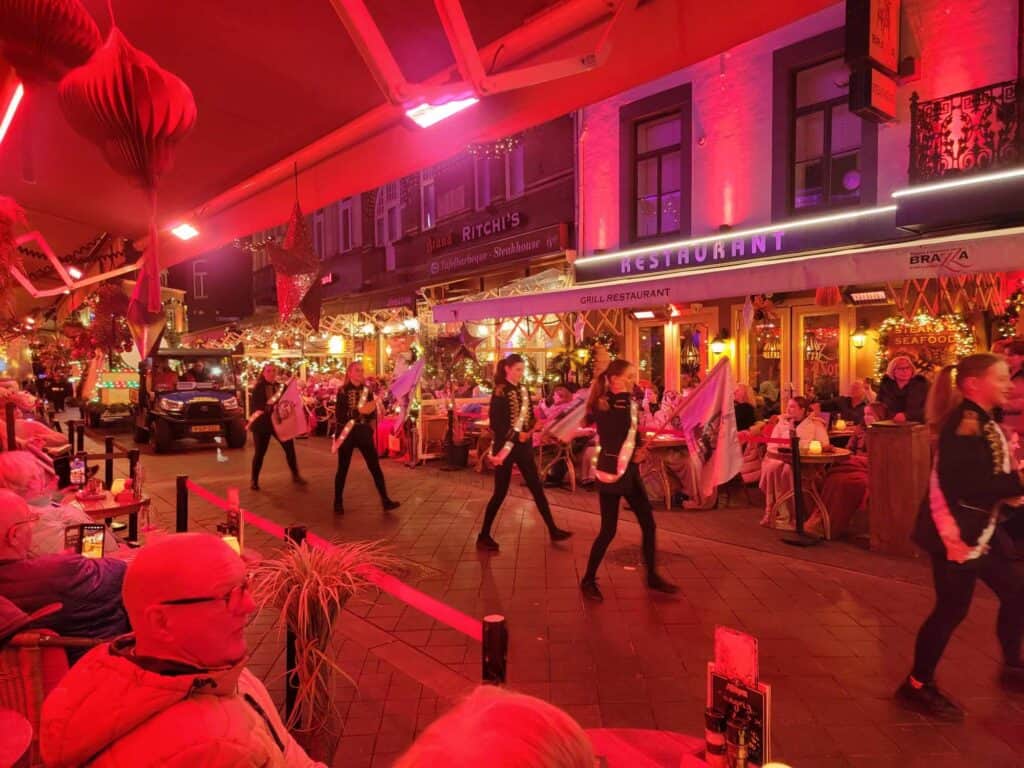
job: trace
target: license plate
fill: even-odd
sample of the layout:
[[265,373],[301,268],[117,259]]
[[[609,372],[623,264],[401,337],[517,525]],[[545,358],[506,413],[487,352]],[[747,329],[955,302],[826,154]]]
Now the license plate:
[[194,433],[203,433],[220,432],[222,428],[218,425],[198,425],[190,427],[190,431]]

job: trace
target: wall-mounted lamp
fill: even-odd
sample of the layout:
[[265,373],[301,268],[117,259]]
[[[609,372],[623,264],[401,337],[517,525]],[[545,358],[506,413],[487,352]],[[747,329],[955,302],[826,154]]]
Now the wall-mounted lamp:
[[863,349],[867,340],[867,331],[868,327],[866,321],[862,320],[855,331],[851,336],[851,341],[855,349]]
[[710,343],[710,350],[715,355],[720,355],[724,353],[726,349],[726,344],[729,337],[728,331],[723,328],[719,335],[714,338]]

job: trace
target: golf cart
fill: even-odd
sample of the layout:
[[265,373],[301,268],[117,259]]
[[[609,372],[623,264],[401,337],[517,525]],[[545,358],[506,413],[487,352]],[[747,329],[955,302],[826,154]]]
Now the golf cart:
[[245,421],[237,387],[238,379],[231,350],[170,349],[160,349],[140,365],[139,388],[134,392],[135,441],[139,443],[152,442],[155,452],[162,453],[171,450],[175,441],[188,438],[210,443],[222,437],[229,448],[242,448],[246,441]]

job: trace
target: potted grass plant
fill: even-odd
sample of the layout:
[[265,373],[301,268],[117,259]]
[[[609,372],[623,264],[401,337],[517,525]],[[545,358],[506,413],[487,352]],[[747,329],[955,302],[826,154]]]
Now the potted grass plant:
[[288,541],[276,556],[261,561],[252,572],[253,595],[261,612],[274,616],[272,624],[259,643],[272,634],[280,638],[286,629],[295,637],[297,689],[296,704],[287,719],[287,725],[305,745],[310,753],[330,763],[341,735],[336,700],[336,689],[340,679],[356,684],[336,661],[335,631],[343,610],[352,598],[376,588],[371,580],[372,574],[382,572],[394,573],[408,571],[408,562],[394,555],[380,542],[342,542],[326,547]]

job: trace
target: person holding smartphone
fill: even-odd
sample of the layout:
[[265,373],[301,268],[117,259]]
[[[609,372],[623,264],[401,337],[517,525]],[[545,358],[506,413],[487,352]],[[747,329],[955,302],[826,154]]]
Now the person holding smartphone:
[[495,552],[499,550],[499,545],[491,536],[492,526],[510,487],[513,466],[518,466],[536,504],[553,542],[563,541],[573,534],[569,531],[561,529],[555,524],[534,459],[532,438],[536,420],[528,388],[524,385],[525,360],[515,353],[498,362],[494,392],[490,400],[489,417],[493,440],[490,462],[495,469],[494,490],[486,508],[483,524],[477,539],[477,549]]
[[253,434],[255,448],[251,471],[251,490],[260,490],[259,477],[265,456],[272,438],[277,440],[282,446],[295,484],[305,485],[306,481],[301,477],[298,468],[294,440],[280,441],[275,432],[271,415],[281,391],[280,385],[277,381],[278,369],[274,363],[267,363],[264,367],[251,395],[251,416],[246,426]]
[[587,406],[589,418],[597,427],[597,450],[595,470],[599,493],[601,527],[592,547],[586,571],[581,582],[581,591],[586,599],[598,602],[604,600],[596,581],[597,570],[617,530],[620,499],[625,498],[641,526],[643,559],[646,567],[648,588],[668,594],[675,594],[679,589],[658,574],[656,569],[655,526],[652,508],[638,467],[647,456],[639,427],[640,405],[632,396],[635,378],[635,367],[628,361],[617,359],[610,362],[607,368],[592,384]]
[[372,477],[381,500],[382,507],[385,512],[398,508],[400,503],[391,499],[388,494],[375,443],[377,404],[361,363],[355,362],[347,367],[345,384],[338,390],[335,413],[337,428],[332,448],[338,455],[333,511],[337,515],[344,514],[343,497],[348,473],[354,451],[359,450]]

